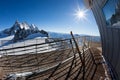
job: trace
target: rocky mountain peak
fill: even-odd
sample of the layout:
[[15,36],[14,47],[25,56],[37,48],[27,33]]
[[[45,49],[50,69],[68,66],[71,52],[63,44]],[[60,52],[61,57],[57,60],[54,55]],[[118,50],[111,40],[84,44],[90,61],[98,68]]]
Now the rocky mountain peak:
[[13,35],[14,35],[14,41],[20,40],[23,39],[32,34],[39,33],[41,34],[41,37],[48,37],[48,33],[47,32],[43,30],[39,30],[37,26],[33,24],[30,25],[26,22],[20,22],[17,20],[16,20],[12,27],[4,30],[3,32],[2,30],[2,33],[8,35],[8,36]]

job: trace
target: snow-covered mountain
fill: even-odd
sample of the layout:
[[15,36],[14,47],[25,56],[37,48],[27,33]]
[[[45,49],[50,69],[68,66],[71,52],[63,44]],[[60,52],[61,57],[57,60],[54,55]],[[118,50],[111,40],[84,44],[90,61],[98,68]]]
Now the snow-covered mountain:
[[14,35],[14,36],[13,40],[16,41],[27,38],[29,36],[34,34],[35,35],[36,34],[40,36],[38,37],[48,37],[48,33],[47,32],[43,30],[39,30],[34,24],[29,25],[27,22],[23,22],[21,23],[17,21],[16,21],[11,28],[6,29],[0,32],[0,38],[6,37],[9,36]]
[[[21,22],[16,21],[11,28],[6,29],[0,32],[0,43],[1,43],[0,45],[3,44],[1,45],[5,44],[3,45],[9,44],[13,42],[23,41],[24,40],[32,39],[41,38],[42,40],[42,37],[48,38],[47,37],[51,38],[64,39],[71,38],[71,35],[66,33],[62,33],[50,32],[48,31],[40,30],[33,24],[29,25],[29,24],[25,22],[19,23]],[[92,39],[94,41],[100,42],[100,37],[98,36],[93,36]],[[74,34],[75,37],[81,36],[80,37],[84,36],[88,36],[90,35],[79,34],[81,35],[77,34]]]
[[[52,32],[48,32],[49,38],[60,38],[64,39],[71,38],[71,35],[67,33],[62,33]],[[80,36],[84,36],[82,35],[74,34],[75,37]]]
[[[70,34],[64,33],[51,32],[48,32],[49,38],[58,38],[63,39],[72,38]],[[86,36],[88,38],[86,39],[90,41],[91,40],[95,42],[101,42],[100,36],[93,36],[82,34],[74,34],[74,37],[81,37],[81,38]],[[90,39],[90,37],[91,37],[91,38]]]

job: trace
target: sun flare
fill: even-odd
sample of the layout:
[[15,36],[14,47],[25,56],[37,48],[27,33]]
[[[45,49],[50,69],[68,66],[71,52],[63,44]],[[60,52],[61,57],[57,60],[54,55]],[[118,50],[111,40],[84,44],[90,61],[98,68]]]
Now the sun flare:
[[83,20],[87,20],[87,16],[86,18],[87,12],[86,14],[87,10],[82,9],[78,8],[75,12],[74,14],[76,19],[78,20],[76,21]]
[[85,17],[85,13],[82,11],[78,11],[76,14],[77,17],[80,18],[84,18]]

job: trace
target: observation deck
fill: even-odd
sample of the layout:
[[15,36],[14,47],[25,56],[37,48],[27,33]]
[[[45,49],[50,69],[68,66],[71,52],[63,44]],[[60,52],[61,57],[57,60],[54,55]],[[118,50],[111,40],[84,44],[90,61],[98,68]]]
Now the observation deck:
[[101,54],[101,44],[98,42],[93,42],[91,37],[78,37],[74,38],[74,37],[69,39],[59,40],[53,39],[45,43],[39,43],[27,45],[1,49],[0,50],[1,55],[0,60],[0,76],[1,80],[45,80],[101,80],[108,79],[110,80],[111,78],[108,68],[104,59]]

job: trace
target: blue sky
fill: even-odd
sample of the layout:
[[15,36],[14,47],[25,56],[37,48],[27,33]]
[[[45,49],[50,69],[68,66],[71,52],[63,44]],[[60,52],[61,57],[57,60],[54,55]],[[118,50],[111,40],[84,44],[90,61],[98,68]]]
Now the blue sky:
[[86,16],[87,20],[79,20],[79,21],[75,19],[75,11],[78,7],[79,5],[80,9],[85,9],[84,5],[82,0],[0,0],[0,26],[1,30],[11,27],[14,23],[16,19],[17,20],[21,22],[25,21],[30,24],[35,24],[39,29],[43,29],[47,31],[59,32],[66,33],[70,33],[68,32],[73,31],[73,33],[81,34],[98,35],[99,35],[99,32],[97,27],[96,22],[91,11],[87,11]]

